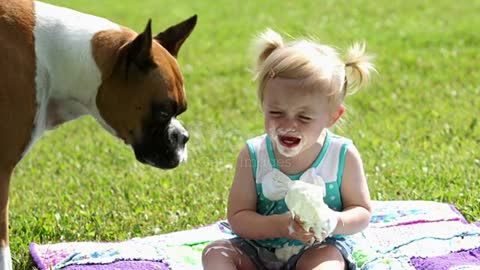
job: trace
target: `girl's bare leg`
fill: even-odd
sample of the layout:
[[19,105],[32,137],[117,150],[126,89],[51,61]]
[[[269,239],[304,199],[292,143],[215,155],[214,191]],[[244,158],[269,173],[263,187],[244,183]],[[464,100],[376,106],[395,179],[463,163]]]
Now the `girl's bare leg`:
[[320,269],[329,270],[335,270],[333,269],[343,270],[347,268],[346,263],[341,253],[334,246],[330,245],[322,245],[308,250],[301,256],[297,263],[296,270],[322,270]]
[[216,241],[210,244],[203,250],[202,258],[203,270],[248,270],[255,269],[255,266],[247,255],[243,253],[240,249],[236,248],[229,240],[223,240],[219,241]]

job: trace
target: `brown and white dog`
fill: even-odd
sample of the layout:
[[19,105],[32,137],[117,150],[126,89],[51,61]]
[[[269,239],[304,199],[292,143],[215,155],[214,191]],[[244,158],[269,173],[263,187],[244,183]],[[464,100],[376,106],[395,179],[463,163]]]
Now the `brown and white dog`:
[[0,0],[0,248],[0,269],[12,269],[8,237],[8,202],[10,178],[15,167],[33,144],[45,131],[83,115],[91,115],[108,131],[132,147],[138,161],[163,169],[173,168],[186,159],[186,143],[189,135],[176,117],[187,109],[182,74],[176,59],[179,49],[196,24],[196,15],[152,37],[149,21],[144,32],[138,34],[131,30],[104,19],[65,8],[30,0]]

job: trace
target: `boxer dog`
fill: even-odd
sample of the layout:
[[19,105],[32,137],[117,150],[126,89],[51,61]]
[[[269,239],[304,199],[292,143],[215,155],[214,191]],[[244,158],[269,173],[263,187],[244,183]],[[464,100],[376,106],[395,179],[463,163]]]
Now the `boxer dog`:
[[143,32],[138,34],[131,30],[105,19],[44,3],[27,0],[0,0],[0,270],[12,269],[8,235],[8,204],[10,177],[16,165],[45,131],[52,129],[63,123],[83,115],[92,115],[101,126],[133,148],[134,153],[138,161],[163,169],[173,168],[186,159],[186,144],[189,135],[176,117],[187,109],[182,74],[176,59],[179,49],[196,25],[196,15],[152,37],[150,20]]

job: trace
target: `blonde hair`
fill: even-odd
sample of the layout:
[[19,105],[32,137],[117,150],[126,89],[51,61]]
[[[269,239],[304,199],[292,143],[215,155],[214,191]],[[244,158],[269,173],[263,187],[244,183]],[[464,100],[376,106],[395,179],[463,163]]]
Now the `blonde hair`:
[[372,57],[365,53],[365,43],[355,43],[347,51],[347,60],[343,62],[334,48],[304,39],[285,42],[279,34],[271,29],[268,29],[260,34],[255,41],[255,48],[257,49],[256,58],[255,78],[258,82],[258,95],[260,102],[263,102],[263,93],[265,86],[269,79],[276,77],[290,79],[298,79],[303,86],[322,91],[330,100],[334,104],[338,105],[342,104],[347,93],[354,93],[368,82],[372,71],[376,71],[371,61]]

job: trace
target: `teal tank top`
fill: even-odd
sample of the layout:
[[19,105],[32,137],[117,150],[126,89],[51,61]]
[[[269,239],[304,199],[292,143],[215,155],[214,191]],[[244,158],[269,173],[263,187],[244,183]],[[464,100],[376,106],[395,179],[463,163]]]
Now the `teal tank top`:
[[[324,198],[324,202],[332,209],[340,212],[343,208],[340,191],[345,163],[345,157],[348,146],[351,144],[351,140],[345,138],[334,134],[327,130],[325,142],[319,154],[311,166],[317,174],[321,176],[325,183],[326,196]],[[274,169],[279,169],[273,150],[273,146],[271,140],[267,134],[265,134],[248,140],[247,145],[250,154],[257,192],[257,200],[256,211],[260,214],[265,215],[282,214],[289,211],[283,199],[276,201],[272,201],[265,197],[262,190],[262,177]],[[305,245],[302,242],[285,238],[270,238],[268,239],[254,240],[258,245],[269,248],[279,248],[288,245]],[[299,180],[303,173],[292,175],[286,175],[293,181]]]

